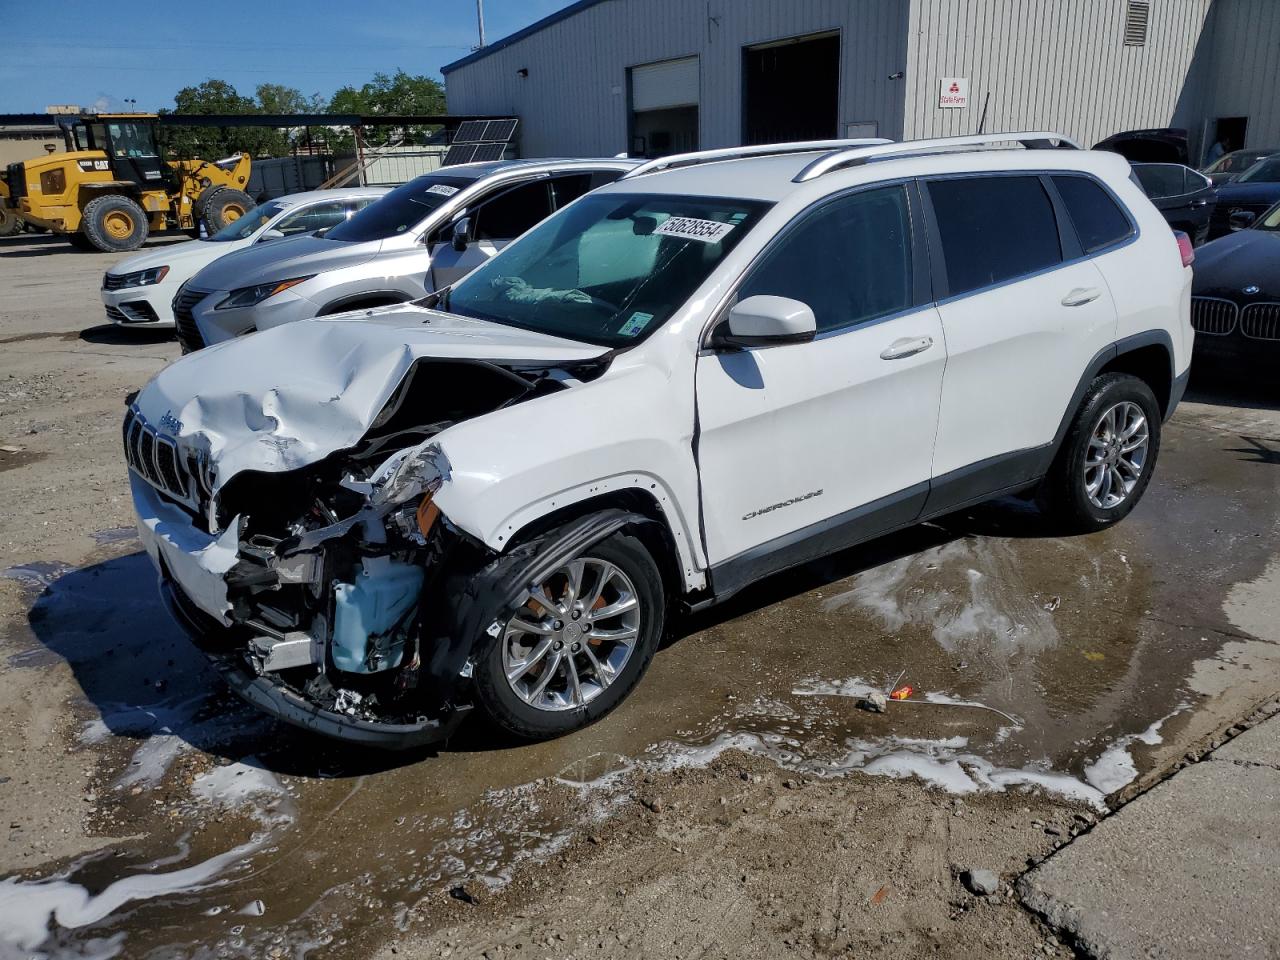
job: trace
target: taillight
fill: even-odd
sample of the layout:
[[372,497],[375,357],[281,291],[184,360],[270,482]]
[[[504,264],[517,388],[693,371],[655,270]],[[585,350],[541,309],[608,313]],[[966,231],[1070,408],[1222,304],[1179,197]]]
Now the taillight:
[[1182,231],[1175,230],[1174,233],[1178,246],[1183,266],[1188,267],[1193,264],[1195,257],[1194,250],[1191,239],[1188,234]]

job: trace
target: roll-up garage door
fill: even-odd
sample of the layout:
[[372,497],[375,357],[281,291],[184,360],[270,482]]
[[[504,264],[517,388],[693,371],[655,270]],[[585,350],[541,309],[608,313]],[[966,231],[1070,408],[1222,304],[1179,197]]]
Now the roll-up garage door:
[[698,56],[632,67],[631,75],[632,109],[637,112],[688,106],[696,106],[699,102],[699,79]]

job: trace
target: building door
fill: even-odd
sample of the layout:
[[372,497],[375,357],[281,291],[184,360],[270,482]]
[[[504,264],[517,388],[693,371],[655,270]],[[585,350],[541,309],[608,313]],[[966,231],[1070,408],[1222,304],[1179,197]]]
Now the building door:
[[796,38],[743,48],[744,119],[743,144],[756,144],[838,137],[839,69],[840,38],[837,32]]
[[1248,117],[1224,117],[1216,119],[1213,139],[1210,146],[1214,143],[1220,143],[1222,147],[1222,153],[1227,153],[1245,148],[1248,122]]
[[628,151],[634,156],[655,157],[698,149],[699,97],[699,61],[696,56],[631,67],[630,71],[631,119],[631,145]]

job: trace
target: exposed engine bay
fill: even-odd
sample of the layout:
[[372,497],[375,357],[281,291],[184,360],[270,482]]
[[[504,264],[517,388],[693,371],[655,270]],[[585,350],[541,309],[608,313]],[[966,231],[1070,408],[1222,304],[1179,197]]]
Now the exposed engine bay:
[[[140,528],[149,525],[154,542],[147,545],[160,568],[171,607],[241,695],[285,719],[337,737],[340,723],[389,726],[405,732],[398,747],[437,738],[457,714],[465,713],[468,644],[457,639],[460,585],[494,561],[494,552],[450,523],[433,502],[433,495],[449,479],[450,463],[433,438],[458,423],[595,378],[608,366],[606,357],[560,364],[504,364],[482,360],[420,358],[415,360],[358,443],[293,471],[242,470],[215,487],[194,443],[173,448],[172,464],[157,452],[166,441],[131,406],[124,437],[137,497],[142,479],[164,503],[154,524],[140,513]],[[222,612],[187,595],[195,578],[176,575],[172,565],[185,561],[182,550],[221,577],[226,593]],[[173,508],[180,508],[206,547],[167,549]]]

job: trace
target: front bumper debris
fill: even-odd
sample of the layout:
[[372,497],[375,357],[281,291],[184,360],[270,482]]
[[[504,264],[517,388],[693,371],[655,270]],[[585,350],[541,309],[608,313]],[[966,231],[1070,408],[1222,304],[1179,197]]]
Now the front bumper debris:
[[233,691],[251,705],[283,721],[311,732],[352,744],[390,750],[407,750],[426,746],[447,739],[470,710],[469,706],[452,709],[444,718],[422,718],[418,723],[400,724],[370,721],[323,709],[301,697],[269,675],[257,675],[232,652],[217,650],[209,641],[225,628],[194,605],[168,577],[162,574],[160,581],[161,594],[171,615],[184,629]]

